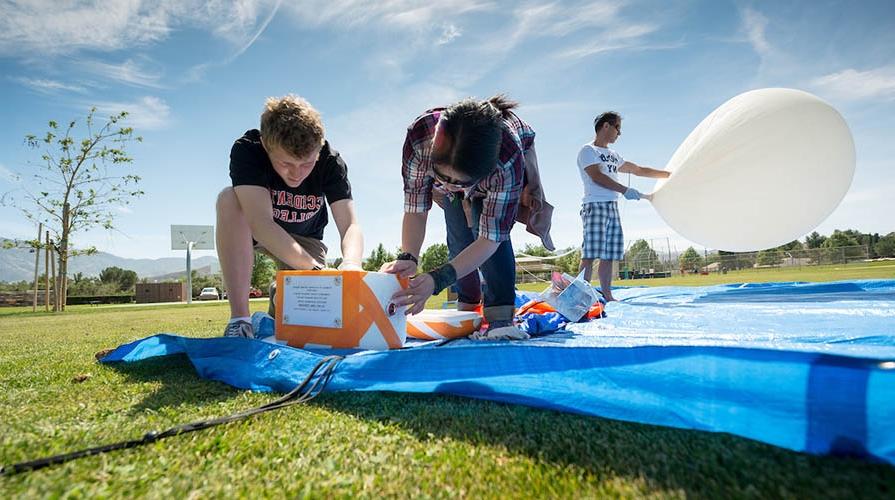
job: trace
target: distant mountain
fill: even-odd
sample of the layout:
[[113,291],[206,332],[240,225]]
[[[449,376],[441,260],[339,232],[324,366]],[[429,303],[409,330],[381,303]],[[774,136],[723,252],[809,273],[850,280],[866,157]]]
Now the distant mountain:
[[[99,252],[93,255],[72,257],[69,263],[69,276],[79,272],[86,276],[98,276],[103,269],[114,266],[135,271],[140,278],[150,278],[157,279],[161,276],[185,276],[185,254],[183,258],[133,259],[120,257],[104,252]],[[33,279],[35,256],[30,248],[3,249],[3,244],[12,241],[5,238],[0,238],[0,281],[8,282],[25,280],[29,281]],[[221,271],[217,258],[212,256],[204,256],[192,259],[192,268],[203,274]],[[39,272],[44,273],[44,255],[40,256]]]
[[[197,263],[199,259],[193,260],[192,269],[198,276],[206,276],[220,273],[220,267],[216,261],[212,264],[205,266],[197,267]],[[185,277],[186,273],[185,269],[181,269],[181,270],[162,275],[147,277],[150,281],[162,282],[167,281],[174,281]],[[185,265],[185,258],[183,263]]]

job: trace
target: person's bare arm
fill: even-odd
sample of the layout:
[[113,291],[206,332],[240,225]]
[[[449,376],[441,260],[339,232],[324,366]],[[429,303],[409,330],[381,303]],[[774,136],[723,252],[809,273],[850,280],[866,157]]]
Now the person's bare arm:
[[670,176],[670,172],[663,170],[646,167],[638,165],[632,162],[626,161],[623,165],[619,167],[619,172],[626,173],[630,173],[637,176],[651,178],[666,178]]
[[607,189],[621,193],[624,193],[628,188],[624,185],[619,183],[600,171],[598,164],[588,165],[584,170],[593,181],[599,185]]
[[242,185],[233,188],[254,238],[268,251],[293,269],[312,269],[317,266],[322,267],[324,263],[318,263],[281,227],[273,221],[271,200],[268,189],[258,186],[248,186]]
[[[426,228],[427,224],[428,212],[414,213],[405,212],[403,217],[402,228],[402,242],[401,249],[419,259],[422,245],[424,241]],[[413,261],[407,260],[398,260],[386,263],[380,268],[380,272],[383,272],[396,274],[403,278],[409,278],[416,274],[417,266]]]
[[492,241],[483,237],[478,237],[475,241],[468,246],[462,251],[450,262],[454,268],[458,279],[463,277],[477,270],[492,256],[499,246],[499,242]]
[[428,212],[420,213],[405,213],[403,218],[402,229],[402,250],[409,253],[418,258],[420,257],[421,248],[425,238],[428,216]]
[[342,259],[341,269],[352,269],[357,270],[361,269],[363,254],[363,248],[364,244],[362,231],[357,219],[356,213],[354,209],[353,200],[349,199],[344,199],[335,202],[330,205],[332,215],[340,235],[341,241]]

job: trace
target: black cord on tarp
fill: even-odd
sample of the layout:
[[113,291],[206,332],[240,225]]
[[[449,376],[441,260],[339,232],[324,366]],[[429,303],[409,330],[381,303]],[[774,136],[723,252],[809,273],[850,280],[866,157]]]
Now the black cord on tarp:
[[137,447],[163,439],[228,423],[266,412],[309,401],[321,393],[331,378],[336,367],[344,357],[332,355],[320,360],[301,383],[282,397],[258,407],[226,416],[178,425],[162,431],[150,431],[139,439],[123,441],[30,461],[3,466],[0,470],[0,476],[9,476],[67,462],[79,458],[97,455],[112,451]]

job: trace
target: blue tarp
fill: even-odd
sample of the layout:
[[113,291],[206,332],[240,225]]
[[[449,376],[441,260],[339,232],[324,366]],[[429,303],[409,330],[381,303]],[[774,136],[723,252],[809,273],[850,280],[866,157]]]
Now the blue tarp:
[[[895,464],[895,279],[814,284],[800,283],[740,284],[705,287],[621,288],[613,294],[621,300],[607,305],[607,318],[567,326],[565,330],[524,341],[482,343],[463,339],[444,345],[420,342],[397,351],[349,353],[336,369],[326,391],[388,391],[445,393],[644,423],[735,434],[798,451],[859,456]],[[217,338],[199,339],[160,334],[122,346],[104,358],[102,362],[131,361],[185,352],[201,376],[245,389],[285,392],[295,387],[326,352],[312,352],[258,340]]]

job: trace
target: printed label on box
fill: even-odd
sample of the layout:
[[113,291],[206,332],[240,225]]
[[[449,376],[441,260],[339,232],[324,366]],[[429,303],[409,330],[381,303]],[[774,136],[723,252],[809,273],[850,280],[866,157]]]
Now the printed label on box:
[[289,325],[299,325],[329,328],[341,328],[343,324],[342,311],[342,276],[288,276],[284,278],[286,285],[283,290],[283,323]]

